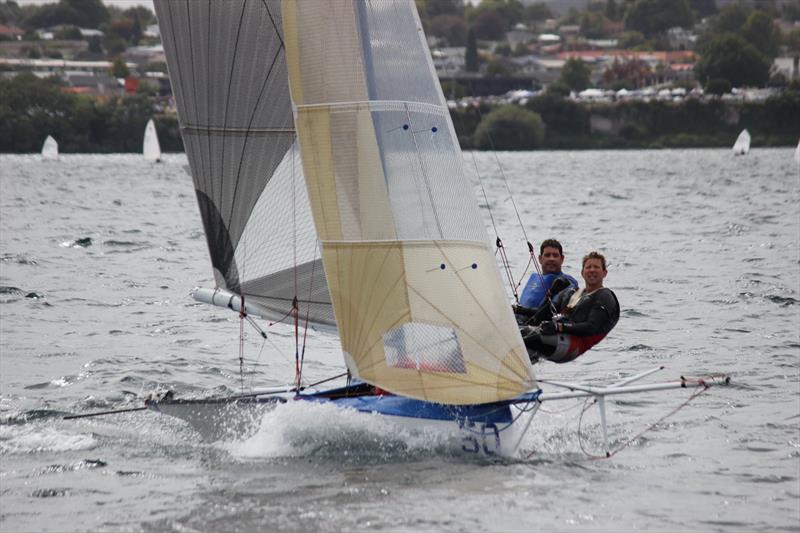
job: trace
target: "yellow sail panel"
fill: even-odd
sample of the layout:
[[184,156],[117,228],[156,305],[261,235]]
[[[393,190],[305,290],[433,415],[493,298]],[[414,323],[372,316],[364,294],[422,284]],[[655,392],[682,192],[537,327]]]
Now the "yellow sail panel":
[[353,0],[282,0],[282,10],[285,42],[292,100],[298,106],[323,103],[364,101],[368,99],[361,58],[361,48]]
[[320,240],[376,240],[396,238],[385,182],[370,112],[367,105],[336,106],[320,106],[299,108],[297,112],[297,129],[300,140],[301,152],[312,211]]
[[430,401],[454,404],[486,403],[513,397],[535,386],[529,363],[503,292],[491,252],[480,243],[436,241],[395,241],[391,242],[323,242],[323,256],[343,348],[350,367],[360,378],[398,394]]

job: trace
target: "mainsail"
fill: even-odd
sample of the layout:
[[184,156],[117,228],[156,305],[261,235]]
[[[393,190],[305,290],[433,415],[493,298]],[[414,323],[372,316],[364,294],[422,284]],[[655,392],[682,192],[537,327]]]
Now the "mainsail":
[[732,149],[735,155],[744,155],[748,153],[750,148],[751,138],[749,132],[745,128],[737,138],[737,139]]
[[156,0],[155,6],[217,285],[279,316],[289,311],[296,297],[303,317],[337,326],[348,370],[356,377],[401,395],[450,404],[486,403],[511,398],[537,385],[502,285],[500,274],[473,193],[463,170],[460,149],[430,57],[413,0],[286,0],[178,1]]
[[48,135],[42,147],[41,154],[44,159],[55,159],[59,156],[58,148],[58,144],[52,136]]
[[324,2],[284,0],[282,8],[289,77],[306,182],[345,358],[350,371],[359,378],[405,396],[453,404],[482,403],[510,398],[535,386],[530,364],[502,285],[500,274],[471,187],[464,173],[459,145],[434,69],[413,0],[329,0]]
[[146,126],[143,141],[143,155],[146,161],[157,162],[161,160],[161,151],[155,126],[152,119],[148,121]]
[[181,125],[182,135],[192,174],[217,286],[244,297],[248,305],[257,304],[266,316],[278,318],[289,314],[296,296],[300,315],[317,323],[334,325],[333,312],[320,260],[295,139],[280,18],[280,0],[184,1],[156,0],[155,5]]

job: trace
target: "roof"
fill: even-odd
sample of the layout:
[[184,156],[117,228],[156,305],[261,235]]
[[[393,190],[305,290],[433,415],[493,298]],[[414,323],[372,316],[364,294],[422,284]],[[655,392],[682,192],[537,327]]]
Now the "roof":
[[0,35],[11,36],[20,36],[24,35],[25,31],[18,27],[14,26],[10,26],[0,25]]

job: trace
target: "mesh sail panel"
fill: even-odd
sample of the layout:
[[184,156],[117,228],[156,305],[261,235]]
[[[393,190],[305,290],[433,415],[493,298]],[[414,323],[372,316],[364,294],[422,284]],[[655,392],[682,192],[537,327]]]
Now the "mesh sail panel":
[[324,277],[317,258],[315,232],[310,220],[308,201],[297,152],[287,74],[279,0],[233,0],[222,2],[207,0],[156,0],[155,4],[186,151],[189,160],[217,285],[255,300],[264,307],[282,316],[288,311],[295,296],[300,300],[302,315],[311,310],[311,321],[333,324],[333,313]]
[[459,145],[429,55],[413,0],[283,0],[282,7],[288,71],[309,202],[322,250],[322,258],[347,366],[354,375],[395,393],[431,401],[458,404],[485,403],[509,398],[535,386],[531,367],[510,308],[476,202],[463,169]]

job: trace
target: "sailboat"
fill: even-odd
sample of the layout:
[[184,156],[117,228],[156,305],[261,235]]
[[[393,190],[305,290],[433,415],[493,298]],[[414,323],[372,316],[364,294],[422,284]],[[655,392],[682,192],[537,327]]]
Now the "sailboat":
[[257,429],[259,413],[285,402],[313,402],[378,415],[415,429],[442,428],[467,433],[470,451],[491,453],[519,446],[519,440],[504,437],[523,412],[533,413],[545,399],[598,398],[605,432],[605,398],[609,395],[687,387],[686,380],[646,385],[631,385],[654,370],[603,387],[549,382],[554,391],[543,392],[535,376],[505,292],[493,249],[463,166],[460,149],[413,0],[335,0],[317,1],[241,0],[234,2],[154,0],[184,141],[204,227],[216,286],[193,291],[195,300],[231,310],[260,330],[253,317],[294,320],[295,332],[311,326],[337,332],[347,381],[329,390],[303,380],[304,349],[296,353],[294,382],[282,387],[244,389],[238,394],[200,399],[178,399],[170,392],[147,399],[146,408],[186,420],[206,439]]
[[732,148],[734,155],[746,155],[750,149],[751,137],[747,129],[744,129],[739,135]]
[[52,136],[48,135],[44,142],[42,147],[41,154],[43,159],[57,159],[59,154],[58,149],[58,143]]
[[798,143],[794,153],[794,159],[797,164],[800,165],[800,140],[798,140]]
[[143,141],[143,153],[145,160],[152,162],[160,162],[161,158],[161,150],[157,134],[153,120],[151,118],[147,124],[145,129]]

